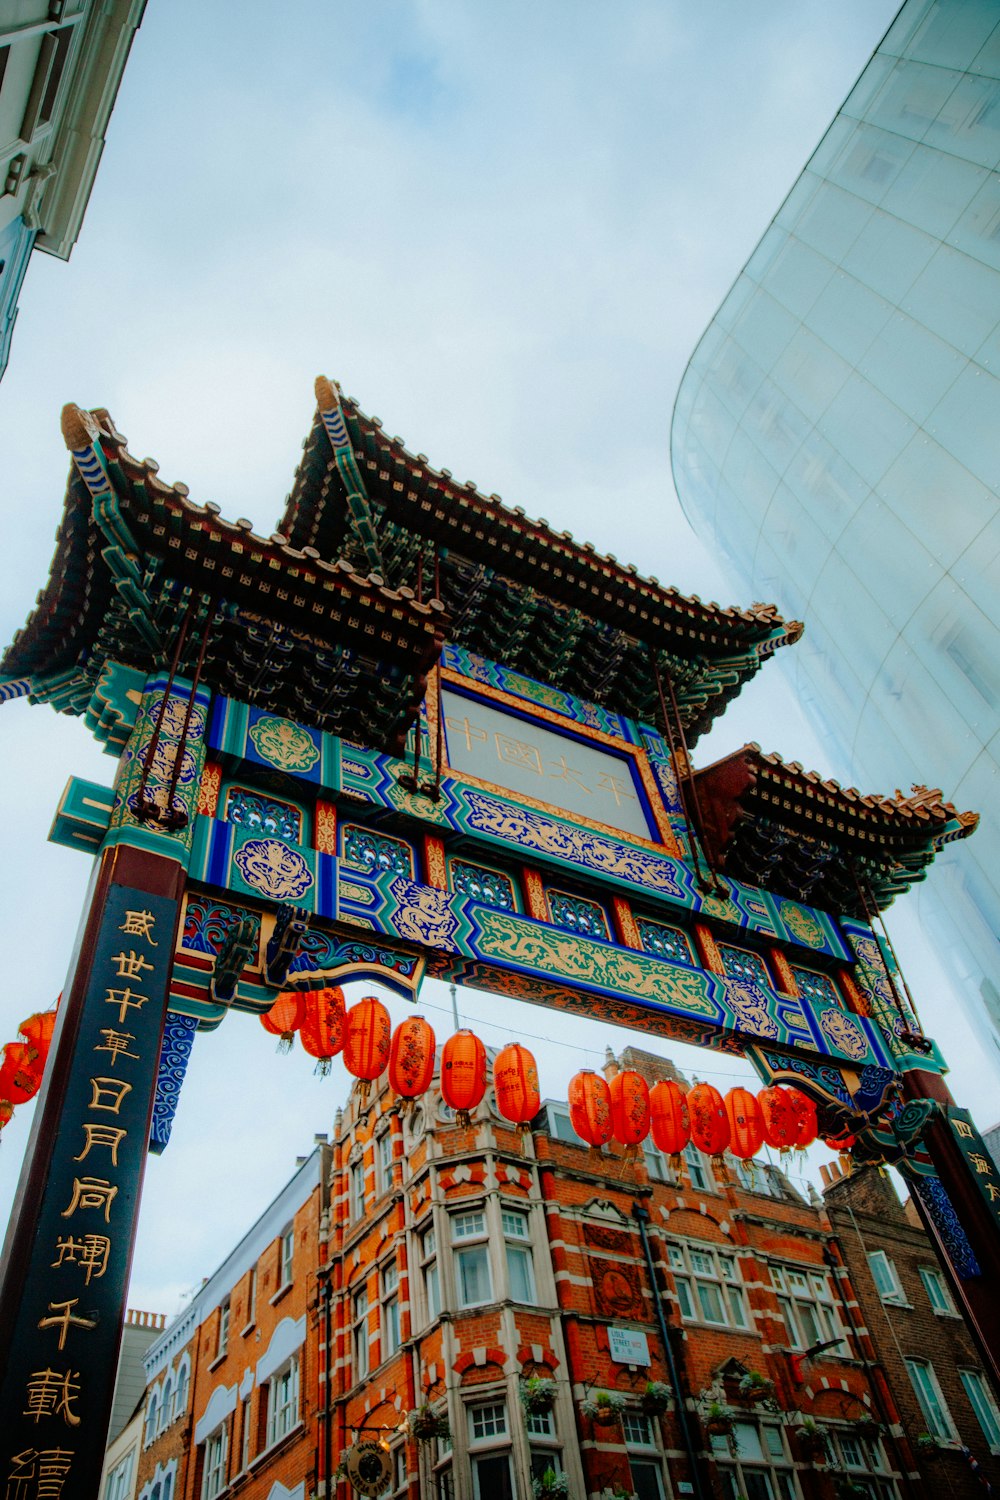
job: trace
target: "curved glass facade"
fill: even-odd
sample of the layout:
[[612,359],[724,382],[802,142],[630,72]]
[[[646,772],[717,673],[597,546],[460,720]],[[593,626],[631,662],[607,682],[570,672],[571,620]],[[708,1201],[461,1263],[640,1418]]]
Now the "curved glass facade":
[[835,742],[845,772],[874,790],[919,781],[940,786],[957,805],[982,814],[976,837],[942,857],[921,903],[939,919],[980,1034],[1000,1046],[1000,225],[1000,14],[996,0],[907,0],[698,345],[680,386],[673,419],[672,458],[676,488],[690,521],[753,592],[806,621],[806,636],[789,656],[799,698]]

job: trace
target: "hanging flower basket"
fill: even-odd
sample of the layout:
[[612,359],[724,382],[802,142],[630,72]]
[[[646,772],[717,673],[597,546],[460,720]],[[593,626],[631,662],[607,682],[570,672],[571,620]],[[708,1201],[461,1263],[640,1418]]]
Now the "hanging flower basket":
[[875,1442],[882,1436],[882,1424],[872,1417],[863,1417],[854,1422],[854,1430],[859,1438],[867,1442]]
[[746,1372],[738,1382],[739,1395],[744,1399],[753,1402],[761,1401],[771,1396],[774,1391],[774,1381],[757,1371],[750,1370]]
[[532,1481],[534,1500],[566,1500],[569,1494],[569,1483],[566,1475],[557,1473],[549,1466],[540,1477],[535,1477]]
[[829,1452],[829,1439],[827,1431],[810,1418],[806,1418],[801,1424],[793,1429],[794,1436],[801,1449],[809,1459],[814,1461],[821,1458],[826,1458]]
[[916,1441],[917,1456],[920,1460],[933,1462],[939,1460],[942,1455],[942,1449],[937,1438],[926,1432],[919,1435]]
[[668,1410],[671,1398],[671,1391],[669,1386],[663,1382],[657,1381],[648,1381],[642,1396],[641,1401],[643,1411],[652,1416],[661,1416]]
[[521,1381],[520,1396],[524,1411],[529,1415],[549,1412],[553,1407],[557,1391],[556,1381],[533,1376]]
[[609,1392],[605,1390],[599,1390],[581,1403],[581,1413],[599,1425],[611,1426],[617,1422],[625,1405],[624,1398],[616,1392]]
[[430,1406],[425,1404],[409,1414],[408,1423],[412,1435],[420,1442],[430,1442],[440,1438],[447,1438],[451,1435],[448,1420],[444,1413],[435,1412]]
[[735,1423],[735,1419],[732,1413],[720,1402],[712,1402],[708,1407],[704,1415],[705,1430],[711,1435],[728,1435],[732,1433]]

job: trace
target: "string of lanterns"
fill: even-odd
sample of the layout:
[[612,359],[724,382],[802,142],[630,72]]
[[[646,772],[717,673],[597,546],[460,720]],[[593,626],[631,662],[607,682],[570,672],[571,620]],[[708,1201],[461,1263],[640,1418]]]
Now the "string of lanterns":
[[[704,1081],[686,1089],[672,1079],[650,1084],[634,1069],[619,1070],[609,1081],[592,1069],[581,1069],[571,1078],[568,1090],[570,1121],[577,1135],[595,1151],[615,1139],[627,1156],[636,1155],[647,1135],[677,1170],[688,1143],[719,1162],[726,1152],[750,1162],[765,1144],[783,1153],[806,1150],[819,1136],[816,1106],[799,1089],[774,1085],[755,1093],[739,1085],[724,1094]],[[372,995],[347,1008],[339,986],[305,992],[282,992],[260,1020],[267,1031],[279,1037],[279,1050],[288,1050],[297,1031],[306,1052],[317,1059],[317,1072],[329,1073],[332,1058],[340,1053],[347,1071],[358,1081],[361,1100],[367,1099],[372,1083],[387,1071],[390,1087],[406,1108],[427,1091],[434,1076],[436,1032],[422,1015],[409,1016],[393,1029],[387,1008]],[[483,1042],[469,1029],[460,1029],[445,1042],[441,1050],[440,1091],[459,1125],[467,1125],[486,1093],[489,1066]],[[493,1064],[494,1093],[500,1115],[525,1133],[541,1107],[536,1061],[530,1051],[519,1042],[502,1047]],[[853,1138],[844,1136],[826,1141],[834,1149],[848,1149]]]
[[39,1090],[50,1049],[57,1011],[55,1007],[49,1011],[36,1013],[28,1017],[19,1027],[19,1040],[3,1046],[3,1060],[0,1064],[0,1130],[8,1124],[13,1115],[15,1107],[31,1100]]

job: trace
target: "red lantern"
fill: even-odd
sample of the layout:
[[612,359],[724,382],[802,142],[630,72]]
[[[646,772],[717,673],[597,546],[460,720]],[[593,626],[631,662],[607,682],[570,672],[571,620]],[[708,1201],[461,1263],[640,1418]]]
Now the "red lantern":
[[650,1121],[649,1088],[644,1078],[637,1071],[625,1069],[615,1074],[610,1081],[610,1091],[613,1134],[616,1140],[626,1148],[626,1155],[636,1155],[640,1144],[649,1133]]
[[406,1103],[412,1102],[429,1088],[433,1078],[436,1040],[433,1029],[422,1016],[414,1015],[408,1017],[397,1026],[391,1040],[388,1068],[390,1085],[396,1095]]
[[300,1027],[304,1013],[304,997],[300,992],[288,991],[279,994],[269,1010],[260,1016],[261,1023],[268,1032],[279,1037],[278,1052],[289,1052],[293,1044],[293,1035]]
[[686,1095],[675,1080],[659,1080],[650,1089],[650,1125],[652,1138],[658,1149],[670,1157],[670,1167],[673,1172],[679,1171],[681,1155],[690,1140],[690,1118]]
[[730,1128],[722,1097],[718,1090],[706,1083],[699,1082],[690,1090],[687,1099],[691,1123],[691,1138],[697,1149],[719,1160],[730,1144]]
[[485,1096],[487,1080],[487,1066],[485,1049],[481,1041],[469,1029],[462,1029],[449,1038],[442,1050],[440,1077],[441,1092],[445,1103],[456,1111],[456,1124],[471,1125],[471,1115]]
[[730,1148],[734,1156],[744,1160],[752,1159],[760,1149],[764,1138],[763,1123],[759,1106],[755,1095],[741,1086],[729,1090],[725,1097],[724,1102],[730,1133]]
[[610,1090],[607,1081],[599,1074],[587,1069],[579,1071],[570,1081],[568,1095],[571,1124],[576,1133],[596,1151],[611,1139],[613,1131]]
[[343,1045],[343,1060],[346,1068],[359,1082],[358,1093],[361,1100],[367,1099],[371,1083],[385,1071],[389,1058],[391,1043],[391,1023],[388,1010],[375,996],[364,997],[347,1011]]
[[816,1140],[818,1132],[818,1124],[816,1108],[811,1099],[797,1089],[789,1089],[798,1119],[798,1128],[794,1144],[795,1149],[803,1151]]
[[494,1089],[499,1113],[506,1119],[517,1125],[522,1133],[526,1133],[530,1123],[540,1111],[540,1098],[536,1062],[531,1052],[518,1042],[505,1047],[497,1054],[493,1066]]
[[776,1085],[760,1091],[756,1097],[761,1113],[764,1142],[784,1154],[793,1148],[798,1131],[798,1115],[788,1089]]
[[305,1051],[317,1060],[316,1073],[325,1076],[330,1073],[333,1057],[342,1050],[345,1019],[344,993],[337,985],[319,991],[309,991],[303,997],[303,1013],[300,1028],[300,1041]]
[[21,1024],[19,1032],[41,1056],[47,1057],[54,1029],[57,1013],[54,1009],[49,1011],[34,1014]]
[[38,1055],[33,1047],[26,1043],[8,1043],[3,1048],[4,1060],[0,1067],[0,1098],[14,1105],[28,1102],[37,1093],[41,1083],[42,1067],[38,1066]]

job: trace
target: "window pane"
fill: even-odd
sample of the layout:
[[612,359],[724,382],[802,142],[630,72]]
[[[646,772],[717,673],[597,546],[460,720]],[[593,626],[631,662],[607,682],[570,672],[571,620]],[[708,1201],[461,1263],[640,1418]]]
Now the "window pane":
[[527,1413],[526,1420],[526,1427],[529,1434],[533,1436],[544,1437],[555,1437],[554,1417],[551,1411],[540,1412],[536,1411]]
[[507,1262],[511,1297],[516,1301],[534,1304],[535,1298],[532,1264],[530,1251],[517,1248],[507,1245]]
[[706,1322],[725,1323],[726,1318],[719,1289],[713,1284],[699,1281],[696,1285],[702,1316]]
[[652,1446],[649,1418],[645,1413],[627,1410],[622,1414],[625,1439],[627,1444],[639,1446]]
[[663,1491],[659,1464],[652,1461],[642,1461],[629,1458],[633,1493],[641,1500],[663,1500]]
[[967,1395],[989,1445],[993,1448],[1000,1447],[1000,1416],[990,1394],[982,1372],[963,1368],[959,1373]]
[[425,1269],[425,1289],[427,1305],[427,1315],[429,1320],[434,1320],[440,1313],[440,1301],[438,1268],[436,1262],[431,1262]]
[[486,1229],[484,1212],[471,1212],[454,1215],[452,1221],[452,1235],[455,1240],[470,1238],[485,1234]]
[[764,1457],[759,1432],[755,1425],[747,1423],[735,1423],[734,1438],[738,1457],[742,1460],[748,1460],[758,1462],[764,1462]]
[[780,1459],[784,1459],[784,1447],[781,1433],[778,1428],[771,1426],[765,1426],[763,1430],[766,1448],[769,1454]]
[[529,1239],[529,1233],[527,1219],[525,1215],[519,1212],[503,1210],[502,1215],[502,1227],[505,1235],[512,1238]]
[[478,1457],[473,1460],[473,1471],[476,1500],[514,1500],[509,1458],[507,1454]]
[[491,1287],[487,1252],[485,1246],[460,1252],[456,1256],[458,1266],[459,1297],[461,1305],[466,1306],[487,1302],[491,1299]]
[[481,1439],[507,1435],[506,1407],[504,1403],[493,1403],[493,1404],[470,1407],[471,1436],[473,1441]]
[[919,1403],[931,1435],[949,1440],[952,1436],[951,1426],[943,1405],[931,1365],[927,1362],[907,1359],[905,1363]]
[[679,1305],[681,1309],[682,1317],[690,1319],[695,1316],[691,1295],[690,1284],[687,1280],[680,1278],[675,1278],[675,1283]]

